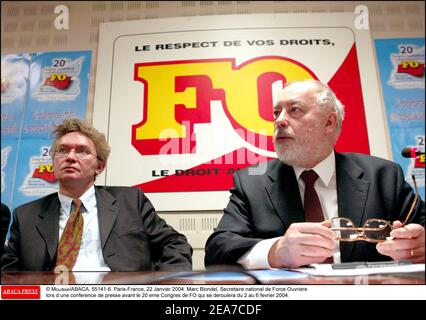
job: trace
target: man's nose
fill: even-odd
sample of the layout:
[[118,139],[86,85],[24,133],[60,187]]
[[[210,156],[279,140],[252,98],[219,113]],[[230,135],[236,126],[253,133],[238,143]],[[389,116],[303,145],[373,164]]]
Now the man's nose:
[[67,160],[70,159],[75,161],[77,158],[76,151],[73,149],[71,149],[68,153],[67,158],[66,156]]
[[278,116],[275,121],[276,126],[279,127],[287,127],[288,125],[288,123],[287,114],[285,110],[282,110]]

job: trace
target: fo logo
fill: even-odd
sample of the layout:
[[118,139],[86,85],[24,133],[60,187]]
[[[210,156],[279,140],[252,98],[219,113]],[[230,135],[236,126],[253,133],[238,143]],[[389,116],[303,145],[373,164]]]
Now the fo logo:
[[166,148],[169,154],[178,154],[195,153],[197,138],[194,133],[194,124],[211,123],[211,115],[210,106],[212,101],[219,100],[230,123],[236,132],[249,143],[258,148],[273,152],[273,134],[274,130],[272,109],[273,103],[273,84],[279,82],[283,85],[292,81],[317,78],[307,67],[296,61],[278,56],[266,56],[253,59],[237,66],[234,59],[223,59],[176,61],[136,64],[134,79],[144,83],[143,120],[139,123],[132,126],[132,145],[143,155],[159,155],[167,144],[174,143],[184,147],[176,148]]

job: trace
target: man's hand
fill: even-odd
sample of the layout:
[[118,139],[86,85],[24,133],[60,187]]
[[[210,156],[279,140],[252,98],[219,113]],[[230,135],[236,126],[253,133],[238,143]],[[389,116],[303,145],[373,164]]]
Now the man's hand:
[[401,221],[395,221],[392,227],[393,229],[390,234],[393,239],[377,244],[376,248],[380,254],[389,256],[394,260],[408,260],[414,263],[425,263],[425,231],[424,227],[418,224],[409,224],[403,227]]
[[268,258],[269,263],[272,268],[296,268],[305,265],[324,262],[325,259],[332,256],[335,245],[335,236],[334,232],[330,230],[331,225],[329,221],[325,221],[321,223],[295,223],[290,226],[284,236],[275,242],[269,251]]

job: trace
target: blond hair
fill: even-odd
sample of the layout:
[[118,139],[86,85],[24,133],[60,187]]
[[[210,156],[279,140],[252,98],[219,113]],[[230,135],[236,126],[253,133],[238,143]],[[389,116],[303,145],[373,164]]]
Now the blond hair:
[[52,132],[54,139],[50,151],[52,155],[55,152],[58,140],[67,134],[71,132],[79,132],[84,135],[91,140],[95,144],[97,156],[99,160],[100,160],[105,164],[109,156],[111,149],[106,140],[105,135],[101,133],[95,128],[86,121],[79,119],[65,119],[62,123],[56,126]]

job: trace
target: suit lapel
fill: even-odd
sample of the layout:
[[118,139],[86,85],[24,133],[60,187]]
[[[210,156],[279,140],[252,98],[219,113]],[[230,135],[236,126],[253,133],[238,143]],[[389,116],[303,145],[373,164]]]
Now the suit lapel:
[[266,190],[273,205],[277,213],[284,225],[286,229],[293,223],[298,222],[304,222],[304,213],[299,190],[293,168],[283,164],[279,160],[275,160],[269,174],[270,184],[266,186]]
[[97,209],[98,213],[99,225],[101,245],[102,249],[104,248],[107,240],[110,234],[119,212],[118,204],[116,200],[109,192],[104,189],[95,186],[96,190]]
[[[345,217],[351,219],[354,223],[356,227],[360,227],[363,220],[368,192],[370,184],[368,181],[363,178],[363,170],[353,161],[342,154],[336,153],[336,178],[338,202],[338,213],[339,217]],[[352,253],[352,251],[356,243],[354,242],[341,242],[341,257],[342,261],[348,261]]]
[[55,258],[58,244],[59,226],[60,204],[57,194],[53,201],[49,201],[47,207],[42,210],[39,214],[40,222],[35,226],[46,244],[47,250],[52,262]]

